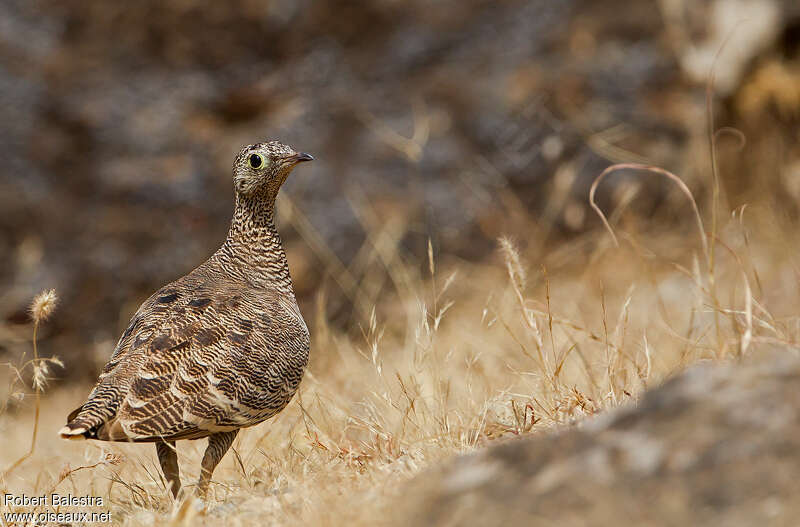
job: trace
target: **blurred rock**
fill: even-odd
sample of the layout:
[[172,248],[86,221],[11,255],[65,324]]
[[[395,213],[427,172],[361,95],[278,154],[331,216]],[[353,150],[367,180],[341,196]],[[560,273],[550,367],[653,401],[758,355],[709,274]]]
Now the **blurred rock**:
[[645,395],[637,406],[625,408],[585,421],[581,426],[553,434],[509,441],[460,458],[414,478],[407,486],[408,493],[393,507],[397,525],[438,526],[449,525],[472,526],[530,525],[587,526],[630,525],[665,526],[695,525],[735,527],[795,525],[800,509],[797,496],[800,491],[800,418],[800,361],[787,350],[786,355],[744,365],[704,365],[695,367]]
[[[226,232],[234,198],[229,173],[233,156],[243,144],[274,137],[314,154],[316,161],[288,181],[286,191],[305,223],[279,226],[293,246],[293,260],[304,260],[305,302],[326,278],[350,264],[368,238],[402,207],[407,218],[396,249],[423,257],[429,236],[440,250],[474,260],[492,252],[500,233],[537,242],[599,225],[587,208],[587,189],[600,170],[615,161],[639,161],[659,165],[691,178],[703,178],[708,159],[696,160],[690,141],[702,139],[703,83],[682,75],[679,46],[657,8],[670,2],[563,0],[457,0],[353,3],[345,0],[264,2],[249,0],[199,4],[180,0],[107,1],[8,0],[0,3],[0,124],[0,252],[14,256],[0,259],[0,321],[19,323],[31,298],[43,288],[56,287],[65,307],[49,326],[68,365],[80,365],[78,351],[118,336],[132,310],[158,286],[189,271],[215,249]],[[649,177],[628,201],[637,211],[674,218],[665,183]],[[598,195],[606,210],[618,206],[618,187],[630,188],[631,175],[610,176]],[[705,27],[707,2],[680,2],[687,27]],[[781,14],[771,27],[776,34],[791,26],[797,9],[790,1],[779,4]],[[33,243],[42,250],[37,261],[18,255]],[[340,323],[351,323],[347,304],[339,303]],[[554,181],[555,174],[569,174],[566,186]]]
[[[711,3],[707,20],[706,36],[699,44],[687,44],[681,58],[681,63],[686,72],[699,84],[707,81],[713,69],[714,75],[714,86],[717,92],[723,95],[729,95],[739,86],[741,78],[750,62],[778,39],[781,33],[781,9],[778,0],[715,0]],[[675,5],[679,2],[664,2],[668,5]]]

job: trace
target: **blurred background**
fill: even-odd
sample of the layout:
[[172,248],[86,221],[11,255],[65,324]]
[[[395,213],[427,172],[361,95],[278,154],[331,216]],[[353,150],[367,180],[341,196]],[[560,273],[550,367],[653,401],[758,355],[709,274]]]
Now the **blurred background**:
[[[730,211],[744,203],[772,208],[789,222],[797,216],[800,193],[800,155],[797,138],[800,115],[800,4],[792,0],[602,0],[275,1],[235,0],[202,4],[185,0],[100,1],[4,0],[0,2],[0,281],[0,360],[29,346],[29,300],[43,288],[56,288],[62,301],[58,316],[43,330],[48,349],[66,359],[67,369],[58,375],[93,380],[131,314],[152,291],[202,262],[223,241],[234,204],[229,165],[241,145],[275,138],[316,156],[288,180],[279,205],[280,225],[304,313],[320,310],[343,331],[356,331],[379,296],[401,292],[404,283],[390,270],[401,262],[426,262],[427,242],[444,262],[496,259],[496,237],[510,234],[530,258],[556,242],[591,234],[601,225],[586,201],[590,184],[605,167],[622,161],[658,165],[681,175],[700,202],[709,199],[710,165],[707,112],[713,108],[717,127],[732,127],[745,134],[746,146],[733,133],[719,139],[722,199]],[[599,200],[618,219],[647,216],[656,228],[691,229],[684,198],[662,180],[619,173],[602,185]],[[707,92],[713,64],[716,82]]]

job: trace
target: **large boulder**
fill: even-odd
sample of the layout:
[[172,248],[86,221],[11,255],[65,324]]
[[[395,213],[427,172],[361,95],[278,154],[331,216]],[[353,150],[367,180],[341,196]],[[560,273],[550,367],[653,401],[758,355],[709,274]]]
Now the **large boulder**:
[[509,441],[457,459],[414,479],[398,507],[398,525],[472,525],[484,527],[495,525],[592,526],[625,525],[670,526],[695,525],[715,526],[798,525],[800,506],[800,359],[788,356],[744,365],[704,365],[695,367],[645,395],[638,405],[622,408],[562,432]]

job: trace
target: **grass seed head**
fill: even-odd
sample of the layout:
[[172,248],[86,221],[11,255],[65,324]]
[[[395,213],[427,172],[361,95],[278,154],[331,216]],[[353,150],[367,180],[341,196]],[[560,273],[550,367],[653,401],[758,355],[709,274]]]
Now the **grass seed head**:
[[54,288],[49,290],[43,291],[35,297],[30,307],[30,311],[33,319],[36,323],[42,322],[48,319],[55,309],[58,301],[58,298]]

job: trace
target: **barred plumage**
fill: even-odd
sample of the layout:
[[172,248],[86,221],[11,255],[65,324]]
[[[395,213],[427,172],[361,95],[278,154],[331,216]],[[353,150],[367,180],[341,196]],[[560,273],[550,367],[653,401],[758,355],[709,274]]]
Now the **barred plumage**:
[[86,402],[70,414],[60,433],[63,438],[142,442],[155,442],[162,469],[175,497],[181,489],[174,440],[209,437],[209,445],[203,460],[198,493],[204,495],[214,468],[228,449],[239,429],[260,423],[281,411],[292,398],[301,380],[309,352],[309,334],[294,295],[286,257],[274,221],[274,204],[278,191],[295,164],[313,158],[274,141],[246,146],[237,156],[233,168],[236,197],[235,213],[225,243],[204,263],[189,274],[161,288],[143,303],[131,320]]

